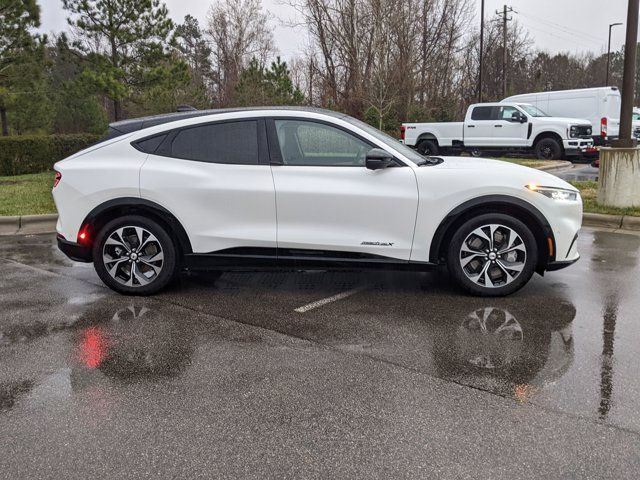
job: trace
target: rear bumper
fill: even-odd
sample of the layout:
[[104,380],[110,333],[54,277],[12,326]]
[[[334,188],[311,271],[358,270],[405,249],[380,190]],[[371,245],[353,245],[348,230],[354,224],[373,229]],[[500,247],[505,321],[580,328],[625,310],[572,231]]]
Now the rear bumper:
[[545,269],[547,271],[556,271],[570,266],[576,262],[580,259],[579,254],[575,259],[566,261],[555,261],[548,263]]
[[88,263],[92,262],[92,252],[90,247],[81,245],[77,243],[69,241],[58,235],[57,240],[59,250],[63,252],[70,259],[75,261]]

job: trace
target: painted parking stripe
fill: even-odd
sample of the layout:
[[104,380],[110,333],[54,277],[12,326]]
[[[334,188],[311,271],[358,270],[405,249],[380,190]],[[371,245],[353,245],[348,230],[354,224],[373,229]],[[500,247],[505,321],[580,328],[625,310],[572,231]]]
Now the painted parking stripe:
[[335,295],[313,302],[300,307],[295,309],[294,311],[299,313],[303,313],[308,311],[333,302],[346,298],[355,294],[359,292],[365,288],[363,287],[358,288],[339,293]]

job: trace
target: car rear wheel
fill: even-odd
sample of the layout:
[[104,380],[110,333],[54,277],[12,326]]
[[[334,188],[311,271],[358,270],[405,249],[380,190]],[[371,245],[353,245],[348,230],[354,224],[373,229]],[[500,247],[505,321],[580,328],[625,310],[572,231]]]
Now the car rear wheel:
[[435,141],[431,140],[423,140],[418,143],[417,148],[418,152],[422,155],[428,156],[435,155],[439,154],[439,149],[438,145]]
[[535,148],[535,154],[538,159],[547,160],[557,160],[561,158],[562,154],[562,147],[558,141],[554,138],[548,137],[547,138],[543,138],[536,143]]
[[513,217],[503,214],[486,214],[469,220],[458,228],[454,234],[450,243],[447,256],[448,269],[454,281],[461,287],[470,293],[480,296],[502,296],[510,294],[522,288],[530,279],[534,272],[537,261],[537,246],[534,236],[526,225]]
[[103,282],[113,290],[127,295],[148,295],[156,293],[168,285],[177,274],[176,248],[170,236],[158,223],[141,216],[126,216],[109,222],[99,232],[93,247],[94,268]]

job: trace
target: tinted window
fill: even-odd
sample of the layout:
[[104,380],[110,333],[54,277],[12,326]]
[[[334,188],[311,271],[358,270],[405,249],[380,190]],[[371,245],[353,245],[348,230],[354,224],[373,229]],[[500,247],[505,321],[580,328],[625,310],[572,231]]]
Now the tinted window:
[[136,144],[137,148],[146,153],[154,153],[160,145],[167,135],[164,134],[156,136],[137,142]]
[[494,112],[495,108],[490,106],[484,106],[482,107],[475,107],[472,112],[472,117],[471,115],[472,120],[492,120],[497,119],[497,114],[494,118]]
[[284,165],[321,166],[364,166],[366,153],[372,148],[368,143],[340,129],[316,122],[296,120],[276,120],[275,122],[279,144],[281,149]]
[[185,129],[180,131],[172,141],[171,157],[215,163],[240,164],[258,164],[258,133],[257,121],[239,121],[204,125]]

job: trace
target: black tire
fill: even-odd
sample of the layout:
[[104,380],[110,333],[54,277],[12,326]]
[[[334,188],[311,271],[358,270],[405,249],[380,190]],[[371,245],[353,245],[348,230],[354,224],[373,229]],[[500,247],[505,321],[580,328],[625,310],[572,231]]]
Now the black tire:
[[[537,243],[532,233],[526,225],[515,218],[505,214],[489,213],[471,219],[462,224],[453,235],[447,253],[447,267],[453,281],[460,287],[473,295],[490,297],[503,296],[516,292],[528,282],[534,273],[538,258]],[[488,269],[491,274],[495,272],[502,272],[505,283],[501,287],[499,281],[497,286],[485,286],[471,280],[462,265],[462,244],[476,229],[488,225],[499,225],[505,227],[500,233],[505,232],[509,229],[513,230],[519,237],[526,251],[522,258],[523,268],[517,275],[512,270],[513,280],[507,281],[504,269],[500,269],[498,265],[489,265]],[[498,263],[503,262],[507,263],[505,258],[497,258]],[[479,264],[492,263],[487,260],[482,259]],[[496,232],[494,232],[494,241],[496,241]],[[507,241],[504,237],[502,241]]]
[[422,155],[429,156],[437,155],[439,152],[439,147],[436,141],[432,140],[423,140],[418,143],[417,147],[417,151]]
[[[177,250],[172,239],[164,228],[154,221],[142,216],[132,215],[115,219],[105,225],[98,233],[93,246],[94,267],[101,280],[111,289],[122,294],[143,296],[155,294],[163,289],[177,276],[178,270]],[[140,266],[133,266],[134,262],[123,248],[117,247],[121,253],[119,258],[108,264],[111,270],[117,261],[122,264],[116,270],[115,277],[110,274],[105,261],[105,244],[110,237],[121,228],[125,228],[123,234],[132,233],[136,230],[127,227],[140,227],[156,238],[145,247],[144,241],[142,245],[145,250],[136,255],[140,257],[135,263]],[[148,248],[153,248],[152,253],[160,251],[163,256],[162,261],[158,260],[151,263],[156,267],[153,268],[142,260],[143,254],[149,252]],[[134,253],[138,251],[135,243],[127,242],[135,235],[124,235],[126,244]],[[132,284],[128,285],[124,283],[127,275],[127,267]],[[110,243],[108,250],[115,248]],[[150,274],[150,279],[147,278],[146,274]],[[158,267],[160,272],[155,272]],[[147,240],[152,237],[148,235]],[[125,260],[125,256],[130,258]]]
[[544,137],[536,142],[534,148],[535,154],[538,159],[545,160],[558,160],[562,157],[563,153],[562,145],[558,141],[557,139],[550,137]]

